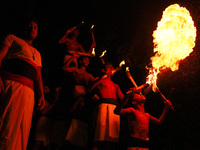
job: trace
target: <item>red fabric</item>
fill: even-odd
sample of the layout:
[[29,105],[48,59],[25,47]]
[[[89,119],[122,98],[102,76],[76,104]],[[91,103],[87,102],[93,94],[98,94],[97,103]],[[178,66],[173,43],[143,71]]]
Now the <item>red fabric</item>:
[[8,80],[15,81],[27,86],[31,88],[32,90],[33,88],[33,80],[30,79],[20,75],[12,74],[8,72],[3,71],[2,74],[2,78]]

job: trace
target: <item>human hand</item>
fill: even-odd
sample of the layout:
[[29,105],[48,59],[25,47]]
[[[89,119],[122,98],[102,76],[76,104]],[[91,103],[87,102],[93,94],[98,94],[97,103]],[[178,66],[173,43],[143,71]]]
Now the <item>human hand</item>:
[[131,93],[136,92],[138,93],[142,91],[142,89],[138,89],[137,87],[132,87],[134,88],[129,88],[129,89],[127,93],[127,94]]
[[108,77],[108,75],[106,74],[102,76],[102,79],[104,79]]
[[154,86],[153,89],[154,92],[157,93],[161,93],[158,87],[156,86]]
[[3,90],[4,92],[4,85],[2,80],[0,76],[0,94]]
[[172,103],[168,100],[166,98],[165,102],[164,102],[167,107],[168,108],[172,108],[170,109],[174,110]]
[[73,55],[73,57],[77,58],[81,55],[79,54],[77,54],[79,53],[75,51]]
[[93,42],[91,46],[91,48],[96,48],[96,42]]
[[38,100],[38,109],[41,110],[45,108],[45,103],[44,96],[41,96]]

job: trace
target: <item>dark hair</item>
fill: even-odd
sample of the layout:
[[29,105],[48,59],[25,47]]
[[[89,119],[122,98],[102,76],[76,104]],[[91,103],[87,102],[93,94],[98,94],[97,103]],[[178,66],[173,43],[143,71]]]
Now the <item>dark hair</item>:
[[24,27],[27,27],[31,21],[34,21],[38,26],[38,20],[34,17],[28,17],[27,19],[26,17],[23,23]]
[[107,65],[112,65],[112,66],[114,65],[110,62],[105,62],[102,66],[103,69],[105,69]]

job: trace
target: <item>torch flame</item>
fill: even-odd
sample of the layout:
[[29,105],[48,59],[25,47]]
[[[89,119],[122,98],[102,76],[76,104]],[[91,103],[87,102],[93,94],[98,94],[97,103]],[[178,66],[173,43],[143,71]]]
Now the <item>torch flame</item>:
[[95,48],[93,48],[91,54],[93,54],[95,57]]
[[108,50],[104,50],[102,54],[99,58],[103,57],[107,51]]
[[126,67],[126,71],[129,71],[129,67]]
[[90,29],[93,29],[94,27],[94,25],[92,25]]
[[122,65],[125,65],[125,60],[124,60],[120,62],[119,66],[122,67]]
[[184,7],[181,7],[177,4],[176,4],[168,6],[163,13],[162,18],[158,23],[157,29],[153,32],[154,53],[155,52],[156,52],[155,56],[151,57],[152,65],[153,68],[149,70],[149,73],[151,77],[147,77],[148,79],[147,83],[148,82],[155,82],[155,86],[156,84],[157,74],[162,70],[166,68],[170,68],[173,71],[179,70],[178,69],[180,61],[186,58],[192,52],[195,45],[196,35],[196,28],[188,10]]

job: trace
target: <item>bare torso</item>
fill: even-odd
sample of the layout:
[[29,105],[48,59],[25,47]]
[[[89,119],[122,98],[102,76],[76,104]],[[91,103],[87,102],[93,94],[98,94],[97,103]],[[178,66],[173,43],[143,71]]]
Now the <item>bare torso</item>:
[[85,70],[81,69],[77,69],[76,72],[74,72],[75,83],[77,84],[84,85],[85,86],[89,84],[89,82],[93,80],[93,76]]
[[117,85],[109,79],[102,79],[98,86],[97,85],[98,91],[98,96],[101,98],[110,98],[117,99]]

